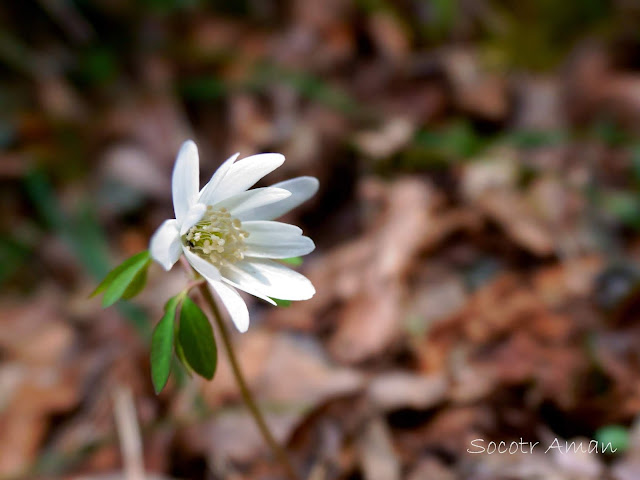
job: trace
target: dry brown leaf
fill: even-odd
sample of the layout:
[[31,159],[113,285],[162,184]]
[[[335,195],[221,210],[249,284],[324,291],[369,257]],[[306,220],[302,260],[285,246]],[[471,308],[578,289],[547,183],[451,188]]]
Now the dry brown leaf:
[[383,411],[388,411],[402,408],[425,409],[432,408],[446,399],[450,387],[448,379],[443,373],[422,376],[400,371],[380,374],[371,381],[368,387],[367,393],[373,405]]
[[62,318],[63,313],[55,292],[43,289],[27,303],[17,304],[13,301],[3,300],[5,307],[0,315],[0,347],[6,355],[5,363],[0,366],[0,443],[5,446],[0,449],[0,474],[15,474],[27,467],[34,461],[46,433],[50,416],[70,409],[80,401],[80,394],[76,371],[63,360],[71,353],[75,338],[73,330]]
[[602,259],[598,256],[593,255],[570,259],[562,263],[538,270],[533,277],[532,281],[539,296],[547,305],[552,307],[562,305],[570,299],[578,297],[585,298],[590,294],[593,287],[596,275],[601,272],[603,264]]
[[[200,453],[211,459],[214,463],[225,462],[251,463],[270,451],[256,425],[255,420],[249,413],[243,410],[223,410],[212,420],[187,428],[180,432],[179,436],[181,443],[187,447],[189,451]],[[263,413],[271,431],[278,442],[284,445],[300,418],[300,414],[296,412],[278,412],[270,411],[262,406]]]
[[[513,275],[503,275],[476,292],[462,311],[449,319],[436,324],[428,333],[422,345],[418,344],[416,352],[423,370],[429,372],[450,371],[453,385],[450,392],[451,398],[461,402],[478,401],[503,385],[524,385],[534,382],[528,391],[531,402],[551,399],[564,409],[575,408],[578,401],[574,386],[576,379],[584,375],[589,364],[577,334],[580,330],[579,324],[572,318],[552,312],[538,295],[522,284],[520,279]],[[626,397],[636,398],[635,394]]]
[[3,404],[0,413],[0,443],[3,447],[0,451],[0,474],[9,476],[20,473],[34,462],[47,430],[50,415],[67,411],[79,403],[79,392],[77,379],[69,373],[62,373],[54,367],[27,367],[15,364],[6,364],[0,371],[0,377],[6,382],[8,374],[14,378],[9,379],[13,387],[6,397],[2,398]]
[[556,131],[565,127],[567,121],[563,103],[561,85],[556,76],[525,76],[518,79],[515,83],[517,102],[516,100],[517,109],[514,115],[514,124],[522,130],[543,131]]
[[340,305],[336,313],[337,329],[330,340],[330,350],[337,359],[344,362],[358,362],[375,355],[392,345],[402,334],[402,303],[405,292],[405,279],[415,257],[425,246],[431,226],[431,212],[437,203],[437,197],[426,183],[402,178],[389,187],[379,186],[373,190],[384,192],[385,206],[372,225],[369,233],[357,240],[341,246],[318,261],[311,264],[306,273],[316,287],[317,295],[309,301],[295,304],[291,308],[271,313],[274,321],[303,326],[302,321],[311,321],[319,313],[336,302]]
[[72,346],[74,339],[74,334],[70,325],[63,320],[61,307],[57,298],[57,292],[45,290],[26,303],[18,304],[13,301],[0,300],[5,305],[0,315],[0,348],[4,349],[10,358],[31,365],[50,365],[60,361],[62,357]]
[[[311,337],[289,336],[283,333],[272,333],[256,327],[239,337],[237,352],[245,375],[259,397],[265,401],[289,406],[295,410],[307,410],[333,397],[350,394],[360,389],[363,384],[363,377],[354,370],[333,365],[328,360],[316,340]],[[219,405],[229,398],[238,398],[239,392],[227,361],[222,352],[215,381],[204,385],[204,394],[210,404]]]
[[428,458],[423,460],[419,460],[415,468],[408,473],[407,480],[457,480],[459,477],[454,473],[453,469],[446,466],[441,462],[433,458]]
[[417,425],[414,428],[396,431],[394,437],[397,450],[405,456],[419,456],[430,449],[440,452],[447,452],[453,455],[465,455],[472,439],[482,437],[482,432],[490,428],[495,421],[494,414],[488,406],[476,407],[457,407],[451,407],[437,410],[425,423]]
[[[536,196],[539,190],[535,182],[530,191],[519,191],[517,186],[518,172],[518,153],[508,148],[500,148],[465,166],[460,177],[462,193],[472,208],[477,210],[501,226],[506,233],[522,247],[539,256],[547,256],[555,252],[557,240],[557,234],[552,227],[553,224],[559,228],[565,220],[564,216],[558,217],[562,212],[557,200],[551,208],[543,208],[551,205],[546,196]],[[554,192],[560,191],[557,187]]]
[[401,476],[401,466],[394,449],[391,436],[389,429],[383,420],[379,417],[375,417],[367,422],[362,433],[358,438],[358,448],[363,474],[365,480],[400,480]]
[[[355,393],[363,387],[363,376],[354,370],[332,365],[327,359],[317,342],[311,337],[289,336],[282,333],[271,333],[256,327],[239,337],[236,350],[252,390],[263,406],[268,422],[273,425],[280,440],[285,442],[293,430],[313,408],[331,399]],[[243,411],[235,412],[223,410],[220,415],[199,427],[195,427],[183,435],[184,441],[192,450],[209,452],[213,455],[237,461],[246,462],[265,452],[266,446],[250,415]],[[226,359],[221,355],[215,382],[205,383],[203,387],[208,404],[219,406],[229,399],[240,400],[239,392]]]
[[338,328],[330,340],[329,349],[333,356],[341,362],[350,363],[358,362],[379,354],[397,340],[402,333],[401,325],[402,313],[401,307],[402,295],[399,285],[395,282],[391,282],[372,288],[365,293],[359,295],[349,301],[338,317]]
[[408,31],[397,18],[393,16],[391,12],[383,9],[381,9],[368,16],[368,25],[373,40],[378,48],[384,56],[395,61],[401,61],[406,57],[409,52],[409,46]]
[[479,56],[472,51],[459,48],[452,48],[442,52],[442,62],[449,80],[452,84],[454,92],[454,99],[458,107],[471,114],[495,121],[505,118],[509,110],[508,84],[505,77],[495,73],[491,73],[481,67],[479,60]]
[[[255,386],[264,373],[270,355],[274,350],[275,335],[265,329],[251,328],[247,333],[234,338],[236,351],[242,371],[249,385]],[[240,392],[225,353],[221,348],[219,352],[218,365],[214,382],[203,383],[202,392],[207,403],[214,408],[221,406],[227,401],[239,399]]]
[[554,237],[549,229],[537,216],[530,206],[523,200],[522,196],[515,192],[497,190],[486,193],[476,200],[476,206],[490,218],[495,221],[520,245],[534,254],[540,256],[550,256],[554,251]]
[[410,120],[400,117],[389,119],[382,127],[374,131],[367,131],[359,133],[355,136],[354,141],[361,151],[370,157],[376,159],[382,159],[387,158],[404,148],[410,142],[416,127]]
[[412,298],[409,300],[407,330],[419,338],[434,325],[448,318],[461,310],[465,305],[468,297],[465,285],[459,276],[449,271],[439,271],[432,263],[425,266],[428,277],[414,283]]
[[401,334],[402,304],[404,294],[404,278],[414,258],[423,246],[423,236],[429,227],[429,207],[434,198],[422,183],[410,180],[402,180],[395,183],[390,189],[387,208],[374,231],[366,241],[374,245],[366,249],[374,256],[364,258],[365,263],[352,272],[355,290],[338,316],[338,327],[330,342],[330,348],[335,357],[344,362],[358,362],[378,354],[395,342]]

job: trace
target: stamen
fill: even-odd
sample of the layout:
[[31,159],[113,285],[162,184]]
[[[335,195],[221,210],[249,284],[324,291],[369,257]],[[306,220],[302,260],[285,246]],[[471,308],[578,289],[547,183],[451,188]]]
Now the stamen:
[[246,248],[244,241],[249,235],[248,231],[242,230],[242,224],[240,220],[232,217],[228,210],[224,207],[214,210],[212,206],[207,206],[206,215],[183,236],[183,242],[188,250],[219,267],[227,263],[234,263],[243,259]]

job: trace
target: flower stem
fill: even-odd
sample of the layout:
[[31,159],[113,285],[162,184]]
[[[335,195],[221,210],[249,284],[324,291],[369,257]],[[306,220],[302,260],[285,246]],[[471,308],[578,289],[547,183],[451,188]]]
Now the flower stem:
[[199,287],[201,293],[211,309],[215,321],[217,325],[228,356],[233,373],[239,386],[242,397],[255,421],[264,439],[280,462],[284,468],[290,480],[298,480],[298,476],[286,452],[279,444],[271,432],[250,391],[241,369],[234,351],[233,345],[226,325],[222,318],[216,302],[206,284],[201,284]]

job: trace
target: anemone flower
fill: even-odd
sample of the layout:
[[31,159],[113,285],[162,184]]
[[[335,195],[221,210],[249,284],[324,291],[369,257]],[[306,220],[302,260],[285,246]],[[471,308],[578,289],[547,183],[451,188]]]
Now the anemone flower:
[[299,177],[262,188],[248,189],[264,176],[276,169],[284,162],[284,155],[272,153],[256,155],[237,161],[239,154],[235,154],[222,164],[203,188],[199,191],[199,161],[197,147],[191,139],[183,144],[177,156],[172,178],[172,191],[175,219],[165,220],[150,239],[150,255],[168,272],[183,254],[194,269],[205,279],[226,308],[238,330],[244,333],[249,327],[248,307],[236,289],[242,290],[275,305],[274,299],[293,300],[307,300],[316,293],[310,280],[275,260],[306,255],[316,247],[311,239],[302,235],[302,230],[294,225],[273,221],[313,196],[318,189],[318,180],[313,177]]

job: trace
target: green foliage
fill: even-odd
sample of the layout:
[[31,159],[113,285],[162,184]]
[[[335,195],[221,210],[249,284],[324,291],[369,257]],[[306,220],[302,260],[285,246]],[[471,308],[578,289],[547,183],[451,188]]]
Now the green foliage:
[[469,157],[474,155],[479,151],[482,146],[482,140],[476,133],[468,121],[459,121],[451,124],[440,131],[436,132],[426,130],[419,132],[416,136],[416,142],[426,148],[432,148],[440,151],[444,154],[450,154],[459,157]]
[[607,453],[614,453],[620,454],[628,450],[630,444],[629,433],[625,427],[618,425],[608,425],[597,430],[595,434],[595,439],[600,443],[605,445],[610,443],[614,452],[607,450]]
[[148,268],[142,268],[135,276],[127,288],[122,296],[123,299],[127,300],[132,298],[138,295],[144,288],[146,284],[147,278],[147,274]]
[[626,191],[618,191],[604,194],[602,200],[604,209],[624,224],[640,231],[640,197],[636,194]]
[[428,37],[433,40],[441,40],[447,38],[453,32],[456,22],[456,20],[459,16],[460,7],[457,0],[432,0],[430,4],[430,18],[424,29]]
[[180,318],[180,323],[178,333],[178,340],[188,366],[195,372],[205,378],[210,380],[213,378],[217,365],[217,350],[212,328],[207,318],[200,308],[189,298],[185,298],[181,309]]
[[592,128],[592,133],[593,137],[599,140],[606,145],[610,147],[616,147],[623,146],[631,141],[631,136],[629,132],[624,129],[617,123],[608,119],[601,119],[595,123],[595,124]]
[[146,271],[151,261],[150,256],[148,251],[143,251],[131,257],[110,272],[98,286],[90,296],[92,297],[104,291],[104,295],[102,305],[106,308],[122,298],[128,299],[138,294],[144,287],[146,280]]
[[539,148],[560,145],[567,142],[568,138],[568,134],[560,130],[543,131],[537,130],[518,130],[507,135],[506,140],[516,148],[529,149]]
[[299,266],[303,264],[303,261],[302,257],[292,257],[290,258],[280,259],[281,262],[294,266]]
[[[45,170],[35,169],[28,174],[24,181],[24,186],[31,202],[37,213],[40,220],[45,226],[58,234],[86,271],[92,276],[97,279],[103,278],[109,271],[108,248],[104,232],[100,226],[91,206],[91,202],[87,200],[82,208],[70,215],[62,208]],[[142,310],[131,304],[122,303],[118,305],[118,310],[145,336],[149,334],[147,317]]]
[[269,297],[276,303],[277,306],[282,307],[286,307],[284,308],[291,306],[292,302],[290,300],[286,300]]
[[103,47],[95,47],[89,49],[82,54],[79,61],[76,77],[83,85],[94,86],[104,85],[112,81],[119,75],[117,58],[113,50]]
[[317,76],[304,72],[288,69],[267,62],[263,62],[256,65],[255,70],[246,85],[249,89],[261,90],[274,85],[287,85],[303,97],[333,109],[347,115],[364,116],[369,113],[362,105],[345,90],[332,84]]
[[155,328],[152,337],[150,358],[151,362],[151,372],[154,389],[157,395],[164,387],[168,379],[171,369],[171,364],[173,357],[174,329],[175,318],[177,307],[184,295],[179,294],[169,299],[165,306],[165,314]]
[[[193,371],[188,362],[186,358],[182,347],[179,341],[174,344],[175,351],[179,365],[182,365],[187,374],[191,377],[193,373]],[[178,328],[176,324],[175,333],[177,337]]]
[[197,77],[188,79],[182,82],[179,86],[180,95],[188,100],[201,101],[207,101],[216,100],[227,95],[229,88],[224,82],[213,76],[207,76],[203,77]]
[[29,173],[25,180],[25,188],[38,215],[46,227],[57,232],[87,271],[97,278],[103,277],[108,272],[109,266],[107,255],[107,249],[104,234],[91,208],[86,207],[70,215],[62,209],[55,192],[45,172],[38,169]]
[[510,67],[545,70],[556,66],[579,39],[594,33],[602,33],[607,26],[607,22],[612,20],[613,9],[611,0],[584,0],[577,2],[563,2],[555,0],[496,0],[492,1],[491,21],[486,23],[486,38],[484,45],[486,52],[492,57],[501,61],[505,67]]
[[[217,350],[212,328],[207,318],[200,308],[186,296],[187,290],[171,298],[166,304],[164,315],[153,331],[151,343],[151,372],[154,388],[157,394],[164,388],[170,374],[174,350],[177,357],[189,371],[192,371],[208,379],[212,379],[217,365]],[[91,295],[91,297],[104,292],[103,304],[106,308],[122,298],[127,299],[136,295],[143,289],[146,282],[147,272],[151,259],[148,251],[143,251],[129,258],[109,273]],[[177,308],[181,302],[180,321],[177,327],[175,320]],[[176,336],[178,342],[173,342]]]
[[485,146],[486,142],[478,135],[467,121],[459,121],[435,130],[422,130],[416,133],[414,140],[411,146],[399,155],[400,168],[412,170],[419,169],[444,168],[463,159],[471,157],[479,153]]
[[4,236],[0,236],[0,284],[9,280],[14,273],[20,269],[23,264],[27,261],[33,248],[24,244],[9,236]]

